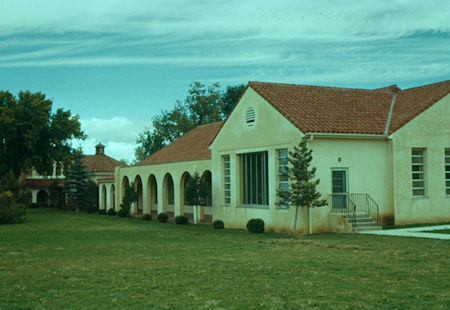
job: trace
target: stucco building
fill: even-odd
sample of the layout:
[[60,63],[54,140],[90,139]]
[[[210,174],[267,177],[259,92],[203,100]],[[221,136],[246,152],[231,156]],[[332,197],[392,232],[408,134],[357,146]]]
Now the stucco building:
[[[58,192],[58,200],[57,204],[63,200],[63,189],[65,182],[65,176],[63,172],[63,167],[57,166],[55,162],[53,166],[53,173],[49,176],[43,176],[39,175],[33,170],[26,180],[26,184],[30,189],[31,193],[32,203],[36,203],[42,206],[46,206],[50,204],[49,197],[50,191],[50,187],[54,182],[57,186]],[[115,169],[117,167],[121,167],[125,166],[123,163],[105,154],[105,146],[100,143],[94,147],[97,149],[94,155],[83,155],[82,161],[89,171],[91,180],[97,183],[98,178],[114,177]]]
[[[100,183],[100,189],[105,191],[101,208],[119,207],[123,192],[123,185],[134,181],[139,193],[139,200],[133,212],[172,212],[176,215],[192,213],[192,208],[184,204],[184,189],[186,177],[196,172],[210,180],[212,190],[211,207],[204,207],[203,213],[224,222],[227,228],[243,228],[250,218],[263,218],[268,231],[289,231],[292,226],[295,208],[278,204],[277,189],[285,189],[289,182],[282,173],[286,167],[288,153],[306,135],[309,148],[313,150],[313,165],[317,168],[316,177],[320,179],[318,190],[328,202],[328,207],[312,209],[308,219],[306,209],[298,215],[298,231],[306,234],[309,221],[310,232],[351,231],[355,215],[371,218],[377,225],[450,221],[450,80],[438,83],[402,90],[394,85],[374,90],[250,82],[225,121],[198,127],[135,166],[116,168],[115,178]],[[118,195],[108,195],[107,186],[116,188]],[[345,219],[350,214],[351,220]]]

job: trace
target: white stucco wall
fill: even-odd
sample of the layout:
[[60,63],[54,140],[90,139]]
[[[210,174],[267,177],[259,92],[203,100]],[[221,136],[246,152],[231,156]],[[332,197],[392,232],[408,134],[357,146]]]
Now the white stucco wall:
[[[450,221],[450,197],[445,194],[445,165],[444,152],[445,148],[450,148],[450,95],[448,95],[419,115],[392,135],[393,155],[393,167],[395,214],[395,224],[438,222],[445,222]],[[425,148],[425,173],[426,193],[424,198],[413,198],[412,193],[411,148]]]

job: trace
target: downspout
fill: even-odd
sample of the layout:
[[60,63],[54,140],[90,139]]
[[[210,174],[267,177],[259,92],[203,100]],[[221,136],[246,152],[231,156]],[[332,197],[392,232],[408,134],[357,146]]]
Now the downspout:
[[390,124],[393,111],[394,106],[395,104],[396,98],[396,94],[394,91],[392,99],[388,116],[386,123],[386,125],[384,133],[387,137]]

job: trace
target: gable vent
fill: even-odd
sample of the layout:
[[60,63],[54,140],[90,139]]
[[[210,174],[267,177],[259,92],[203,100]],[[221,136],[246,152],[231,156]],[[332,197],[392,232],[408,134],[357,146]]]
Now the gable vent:
[[245,117],[246,122],[248,127],[252,127],[254,125],[256,118],[256,114],[254,109],[250,107],[250,108],[247,109]]

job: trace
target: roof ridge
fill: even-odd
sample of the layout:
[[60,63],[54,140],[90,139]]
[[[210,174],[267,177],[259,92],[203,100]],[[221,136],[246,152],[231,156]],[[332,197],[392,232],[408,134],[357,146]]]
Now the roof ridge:
[[450,80],[445,80],[443,81],[438,82],[422,85],[413,87],[402,90],[403,91],[407,91],[416,89],[426,87],[432,86],[440,84],[450,83]]
[[[253,81],[249,81],[248,84],[250,86],[253,84],[277,85],[286,86],[290,86],[306,88],[310,87],[317,88],[327,89],[340,90],[350,91],[367,92],[375,92],[385,88],[385,87],[375,89],[359,88],[340,87],[334,86],[313,85],[300,84],[286,83],[275,83],[269,82]],[[385,90],[381,92],[386,92]]]

